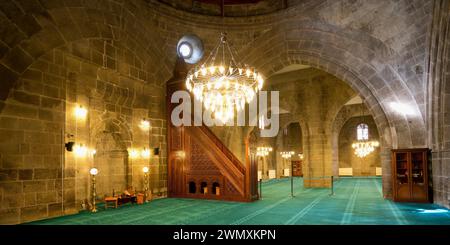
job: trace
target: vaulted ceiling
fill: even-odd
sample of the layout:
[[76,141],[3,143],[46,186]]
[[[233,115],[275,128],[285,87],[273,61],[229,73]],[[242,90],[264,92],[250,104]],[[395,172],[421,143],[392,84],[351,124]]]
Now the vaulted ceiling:
[[207,15],[213,15],[220,16],[223,14],[226,16],[249,16],[265,14],[275,12],[285,8],[289,5],[287,0],[182,0],[184,1],[176,0],[146,0],[149,1],[156,1],[184,11]]

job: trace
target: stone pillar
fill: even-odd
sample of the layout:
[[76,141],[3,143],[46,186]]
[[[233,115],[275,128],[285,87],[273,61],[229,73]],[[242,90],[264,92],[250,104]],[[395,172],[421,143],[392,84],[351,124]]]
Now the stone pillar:
[[332,155],[331,150],[330,135],[320,134],[309,135],[309,141],[308,154],[305,154],[304,168],[303,172],[304,176],[304,187],[331,187],[331,182],[330,177],[332,174],[331,157]]

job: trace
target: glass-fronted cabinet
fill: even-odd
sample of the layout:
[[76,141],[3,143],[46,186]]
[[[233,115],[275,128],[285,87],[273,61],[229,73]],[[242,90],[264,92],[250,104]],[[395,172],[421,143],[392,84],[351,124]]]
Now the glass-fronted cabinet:
[[429,164],[428,159],[429,149],[403,149],[401,150],[393,150],[392,153],[393,170],[394,198],[395,201],[415,202],[430,202],[428,176],[428,172]]

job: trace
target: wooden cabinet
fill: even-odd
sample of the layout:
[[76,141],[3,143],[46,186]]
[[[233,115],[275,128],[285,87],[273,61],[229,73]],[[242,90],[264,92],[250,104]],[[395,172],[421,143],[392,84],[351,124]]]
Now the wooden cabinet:
[[293,176],[303,177],[301,176],[303,176],[302,169],[302,161],[294,160],[292,160]]
[[401,149],[392,151],[392,162],[393,184],[393,196],[395,201],[414,202],[431,202],[428,173],[430,165],[428,161],[429,149]]

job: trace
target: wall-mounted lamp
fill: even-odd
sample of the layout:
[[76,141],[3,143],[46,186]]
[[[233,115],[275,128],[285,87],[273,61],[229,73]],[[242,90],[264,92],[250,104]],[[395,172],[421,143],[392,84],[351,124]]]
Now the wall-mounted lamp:
[[132,158],[137,158],[139,155],[138,151],[134,149],[129,149],[128,152],[129,152],[129,156]]
[[87,108],[86,110],[83,106],[79,105],[75,108],[75,115],[77,119],[85,119],[87,115]]
[[150,156],[150,150],[145,148],[144,148],[141,153],[141,156],[144,158],[149,158]]
[[139,127],[142,129],[140,130],[147,131],[149,130],[151,125],[150,126],[150,122],[146,119],[144,119],[146,118],[142,119],[139,125]]
[[96,186],[95,177],[98,173],[98,170],[95,168],[91,168],[90,171],[89,171],[92,177],[92,200],[93,206],[91,212],[97,212],[96,205]]
[[75,153],[77,157],[84,157],[86,156],[88,151],[87,147],[83,146],[85,145],[80,144],[75,146],[74,147],[74,153]]
[[91,168],[90,170],[90,174],[94,176],[98,174],[98,169],[95,168]]

